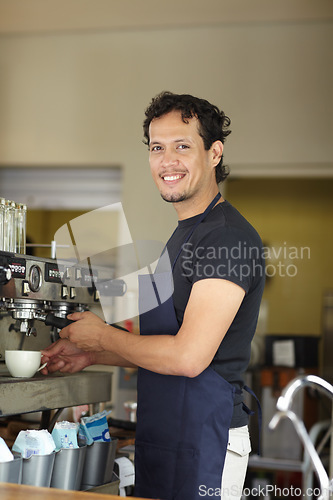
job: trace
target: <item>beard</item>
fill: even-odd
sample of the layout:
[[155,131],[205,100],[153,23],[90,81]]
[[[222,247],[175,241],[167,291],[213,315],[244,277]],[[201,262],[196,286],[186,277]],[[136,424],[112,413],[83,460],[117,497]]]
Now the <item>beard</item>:
[[165,195],[161,193],[161,196],[164,201],[172,203],[176,203],[181,202],[187,199],[187,195],[184,193],[175,193],[167,195]]

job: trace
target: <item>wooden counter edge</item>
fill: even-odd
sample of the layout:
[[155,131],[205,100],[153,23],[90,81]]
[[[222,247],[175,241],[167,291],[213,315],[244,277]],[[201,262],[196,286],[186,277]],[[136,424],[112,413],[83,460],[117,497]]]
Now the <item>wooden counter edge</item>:
[[[119,500],[120,496],[98,493],[92,493],[84,491],[63,490],[54,488],[49,488],[9,483],[0,483],[0,496],[1,500],[77,500]],[[137,497],[130,497],[134,500],[145,500]]]

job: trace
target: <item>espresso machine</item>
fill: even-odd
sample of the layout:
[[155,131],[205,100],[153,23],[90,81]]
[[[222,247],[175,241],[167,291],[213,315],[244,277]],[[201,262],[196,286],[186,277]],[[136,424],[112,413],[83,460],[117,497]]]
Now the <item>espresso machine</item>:
[[84,263],[41,258],[1,251],[0,256],[0,416],[5,416],[63,408],[87,404],[95,404],[111,400],[111,372],[86,370],[75,374],[53,374],[45,376],[38,373],[30,379],[12,378],[6,368],[5,361],[5,350],[17,349],[40,350],[59,338],[59,332],[68,322],[67,315],[73,312],[90,310],[103,317],[100,301],[103,295],[103,303],[108,302],[111,308],[114,298],[124,295],[127,285],[121,280],[113,279],[113,268],[108,266],[91,269],[88,258]]

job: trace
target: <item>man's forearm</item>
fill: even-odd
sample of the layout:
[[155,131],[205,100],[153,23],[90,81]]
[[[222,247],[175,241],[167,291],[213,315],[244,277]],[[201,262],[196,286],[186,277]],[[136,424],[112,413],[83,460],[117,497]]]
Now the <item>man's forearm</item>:
[[144,368],[158,373],[178,375],[181,374],[179,371],[181,364],[178,362],[176,354],[176,337],[171,335],[153,335],[143,336],[117,330],[111,327],[107,336],[105,335],[102,341],[103,351],[96,353],[98,359],[112,360],[114,358],[119,366],[140,366]]
[[97,364],[114,366],[129,367],[137,367],[137,365],[133,363],[132,363],[121,356],[113,352],[107,351],[100,351],[102,352],[97,352],[93,353],[93,364]]

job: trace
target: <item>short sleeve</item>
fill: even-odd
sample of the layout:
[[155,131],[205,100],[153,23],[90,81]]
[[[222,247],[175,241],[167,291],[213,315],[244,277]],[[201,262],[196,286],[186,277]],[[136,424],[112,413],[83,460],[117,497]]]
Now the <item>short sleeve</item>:
[[204,235],[199,241],[189,241],[183,246],[181,267],[184,274],[193,283],[205,279],[218,278],[227,280],[239,285],[244,289],[247,294],[255,277],[256,273],[261,274],[263,271],[261,260],[261,247],[248,236],[246,232],[238,228],[225,227],[217,230],[213,230]]

